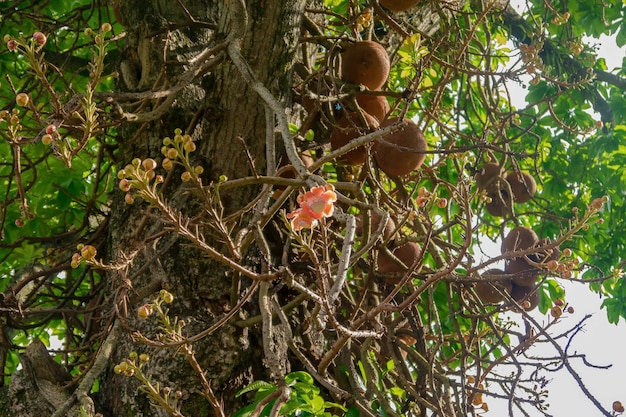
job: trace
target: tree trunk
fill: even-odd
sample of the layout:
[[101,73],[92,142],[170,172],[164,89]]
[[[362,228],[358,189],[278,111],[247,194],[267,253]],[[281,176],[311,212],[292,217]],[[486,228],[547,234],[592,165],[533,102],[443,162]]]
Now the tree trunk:
[[[134,328],[152,339],[157,332],[154,320],[140,320],[135,312],[148,298],[138,299],[135,292],[152,297],[161,284],[175,295],[170,314],[185,320],[185,334],[192,335],[208,327],[231,308],[251,281],[243,279],[233,293],[233,285],[241,279],[191,247],[173,232],[165,231],[162,223],[147,215],[147,207],[140,203],[125,205],[122,191],[113,196],[109,257],[111,262],[122,262],[133,257],[129,267],[107,275],[111,282],[111,297],[119,309],[126,293],[128,318],[117,342],[117,348],[101,379],[97,400],[99,411],[114,417],[166,414],[149,406],[147,396],[138,391],[138,381],[114,373],[114,366],[129,357],[130,351],[138,348],[129,331]],[[189,133],[197,145],[194,163],[204,167],[203,180],[205,184],[218,181],[220,176],[235,178],[265,173],[266,115],[263,103],[222,51],[214,57],[223,61],[216,67],[180,92],[170,109],[160,118],[142,125],[127,123],[120,128],[118,163],[121,168],[137,156],[150,155],[159,161],[163,137],[173,137],[177,127]],[[118,17],[128,29],[126,57],[120,66],[120,90],[139,92],[171,88],[189,65],[189,60],[206,48],[212,48],[236,29],[241,30],[244,22],[231,20],[237,17],[238,3],[233,0],[216,2],[196,1],[187,2],[120,0],[117,9]],[[291,72],[304,4],[303,0],[273,1],[247,1],[248,24],[241,45],[241,52],[259,81],[288,107],[290,99]],[[217,398],[223,399],[226,415],[231,415],[236,406],[233,394],[246,383],[265,375],[262,363],[260,330],[245,331],[234,326],[226,325],[194,345],[196,356],[205,370]],[[186,360],[173,349],[156,350],[146,347],[141,353],[148,353],[151,358],[142,369],[156,381],[182,393],[183,413],[187,416],[205,416],[214,413],[207,400],[197,394],[199,380]],[[162,187],[170,204],[186,214],[193,214],[198,203],[179,179],[182,170],[175,170],[172,181]],[[248,187],[226,192],[222,196],[225,216],[239,209],[259,193],[258,187]],[[197,21],[191,23],[182,7],[182,3]],[[257,263],[252,256],[240,262],[253,265]],[[120,291],[128,283],[133,290]]]

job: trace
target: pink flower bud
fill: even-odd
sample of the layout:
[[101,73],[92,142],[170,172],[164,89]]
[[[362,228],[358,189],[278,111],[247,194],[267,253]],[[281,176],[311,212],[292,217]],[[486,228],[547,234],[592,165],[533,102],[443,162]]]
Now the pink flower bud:
[[14,52],[18,49],[18,44],[16,40],[12,39],[10,39],[7,43],[7,47],[9,51]]
[[152,306],[148,304],[147,304],[140,306],[138,309],[138,315],[140,318],[145,319],[152,314]]
[[154,159],[150,158],[149,158],[142,161],[142,165],[145,170],[152,170],[156,169],[157,165],[156,161]]
[[47,39],[46,35],[41,32],[35,32],[32,36],[33,40],[40,46],[42,46],[46,43]]
[[82,259],[79,253],[74,253],[71,260],[71,267],[75,269],[76,267],[77,269],[80,264]]
[[120,179],[119,188],[123,191],[128,192],[131,188],[131,186],[130,181],[125,178],[121,180]]

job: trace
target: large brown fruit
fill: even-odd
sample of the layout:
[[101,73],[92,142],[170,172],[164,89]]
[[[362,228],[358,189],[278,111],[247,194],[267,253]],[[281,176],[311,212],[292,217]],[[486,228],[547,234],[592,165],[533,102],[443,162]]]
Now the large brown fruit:
[[[512,280],[514,283],[521,286],[531,286],[535,284],[541,272],[541,268],[530,264],[524,257],[519,257],[507,261],[506,268],[507,273],[513,274]],[[541,250],[542,247],[550,244],[551,243],[549,239],[540,239],[534,246],[538,252],[527,255],[527,258],[536,263],[545,263],[551,260],[559,260],[561,253],[558,247],[546,250]]]
[[379,0],[380,5],[391,11],[405,11],[413,7],[421,1],[419,0]]
[[357,95],[356,100],[359,106],[362,110],[371,115],[377,118],[380,123],[386,118],[387,114],[390,110],[389,104],[385,96],[369,95],[367,94]]
[[[406,268],[410,267],[421,255],[421,248],[419,244],[415,242],[406,242],[406,243],[394,249],[392,254],[406,266],[404,267],[397,262],[383,251],[379,251],[377,259],[378,272],[383,274],[400,273],[406,272]],[[399,282],[400,277],[386,277],[386,283],[395,284]]]
[[506,180],[510,185],[511,191],[513,195],[515,202],[520,203],[524,203],[530,201],[536,192],[537,187],[534,179],[528,172],[511,172],[506,175]]
[[509,213],[510,200],[508,191],[506,187],[502,186],[504,181],[499,176],[497,180],[500,187],[499,192],[495,193],[491,193],[487,194],[489,201],[485,205],[487,212],[493,216],[500,217],[506,217]]
[[[383,230],[382,237],[383,241],[388,241],[393,239],[393,235],[396,228],[395,222],[390,216]],[[377,231],[381,220],[381,216],[380,216],[373,211],[370,214],[370,231],[369,236],[371,237],[372,233]],[[360,214],[357,218],[357,223],[356,234],[362,237],[363,233],[364,215]]]
[[[394,132],[384,137],[384,141],[376,142],[373,148],[375,159],[380,169],[388,175],[397,176],[404,176],[419,168],[425,160],[427,145],[423,132],[410,120],[405,120],[402,126]],[[382,128],[396,123],[399,119],[393,118],[382,122],[380,126]]]
[[343,79],[350,83],[364,85],[372,90],[379,90],[385,83],[389,75],[390,67],[390,61],[387,52],[383,46],[376,42],[372,41],[360,41],[349,46],[342,56],[342,75]]
[[531,229],[524,226],[518,226],[511,230],[507,236],[503,240],[501,247],[501,251],[503,254],[507,252],[526,250],[531,248],[538,243],[538,238],[535,232]]
[[[367,134],[369,131],[377,128],[379,124],[376,118],[366,113],[362,113],[368,125],[367,128],[363,126],[358,113],[354,112],[343,116],[336,124],[331,133],[330,140],[332,150],[335,150],[347,144],[352,140]],[[352,165],[358,165],[364,163],[367,155],[365,147],[358,147],[341,156],[341,159]]]
[[518,284],[513,283],[512,287],[511,296],[525,311],[530,311],[537,307],[540,301],[540,295],[538,287],[534,285],[529,287],[517,285]]
[[527,262],[525,258],[520,257],[507,261],[505,269],[507,273],[512,275],[511,281],[514,283],[521,286],[533,286],[537,281],[540,274],[540,270]]
[[[483,303],[488,304],[495,304],[499,303],[505,299],[503,294],[510,294],[512,289],[512,284],[510,279],[504,279],[500,280],[488,280],[475,282],[474,290]],[[496,276],[504,276],[505,272],[500,269],[490,269],[480,275],[484,278],[488,278]]]
[[[503,240],[501,247],[501,253],[527,250],[534,247],[538,242],[538,238],[536,234],[532,229],[522,226],[518,226],[509,232],[509,233]],[[516,257],[506,261],[505,271],[510,274],[514,275],[512,281],[516,284],[526,286],[534,284],[537,279],[539,274],[539,270],[527,262],[526,257]]]
[[[512,281],[516,284],[523,286],[530,286],[534,284],[539,276],[540,270],[529,263],[525,257],[519,257],[507,260],[505,269],[507,273],[514,275]],[[529,228],[520,226],[513,229],[504,239],[501,247],[502,253],[513,251],[520,251],[530,249],[536,246],[539,241],[535,232]],[[534,254],[530,254],[527,258],[532,259]]]
[[501,183],[502,179],[501,175],[503,171],[499,165],[495,163],[487,163],[478,170],[475,175],[475,179],[477,187],[482,190],[486,190],[487,194],[492,194],[502,189]]

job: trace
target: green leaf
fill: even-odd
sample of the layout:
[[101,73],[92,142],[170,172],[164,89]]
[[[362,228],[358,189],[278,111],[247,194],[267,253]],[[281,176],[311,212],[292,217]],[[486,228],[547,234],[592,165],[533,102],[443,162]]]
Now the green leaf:
[[541,80],[537,85],[533,86],[529,90],[529,92],[526,97],[526,101],[530,104],[536,103],[540,101],[549,96],[553,95],[554,91],[554,88],[550,86],[547,82]]
[[613,324],[618,324],[620,318],[622,301],[614,298],[605,298],[601,305],[602,308],[606,308],[608,321]]
[[295,382],[300,381],[306,384],[310,385],[314,385],[314,380],[312,376],[308,373],[303,371],[296,371],[289,374],[285,376],[285,382],[290,386],[294,384]]
[[312,384],[313,383],[294,382],[290,382],[292,383],[288,383],[288,385],[294,388],[298,393],[298,394],[309,395],[315,395],[319,392],[319,388]]
[[345,415],[345,417],[360,417],[360,414],[359,409],[353,406],[348,409]]
[[395,386],[393,387],[392,387],[388,390],[390,394],[397,397],[404,398],[406,394],[406,391],[399,387]]
[[262,380],[258,380],[253,382],[247,386],[243,388],[236,393],[235,397],[238,397],[248,392],[254,391],[262,389],[269,390],[273,390],[277,389],[277,386],[271,383]]
[[323,398],[319,396],[315,396],[311,401],[311,405],[314,413],[316,413],[321,412],[325,410],[325,402]]

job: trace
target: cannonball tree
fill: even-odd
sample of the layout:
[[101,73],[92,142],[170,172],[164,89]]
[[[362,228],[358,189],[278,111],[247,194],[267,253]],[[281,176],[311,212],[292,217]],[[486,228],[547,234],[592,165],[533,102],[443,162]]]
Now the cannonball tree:
[[599,36],[611,36],[620,48],[626,43],[624,2],[529,1],[519,10],[507,2],[334,0],[235,1],[53,1],[45,2],[4,2],[0,7],[0,29],[5,45],[0,53],[0,179],[0,353],[3,372],[0,414],[8,416],[61,415],[112,416],[303,416],[462,416],[482,414],[499,400],[511,415],[549,414],[544,359],[524,355],[535,343],[549,344],[601,415],[623,413],[622,403],[605,404],[595,398],[600,387],[580,377],[552,328],[574,316],[561,283],[575,281],[602,295],[609,322],[626,317],[626,292],[621,278],[626,234],[623,193],[626,129],[625,68],[609,68],[593,47]]

